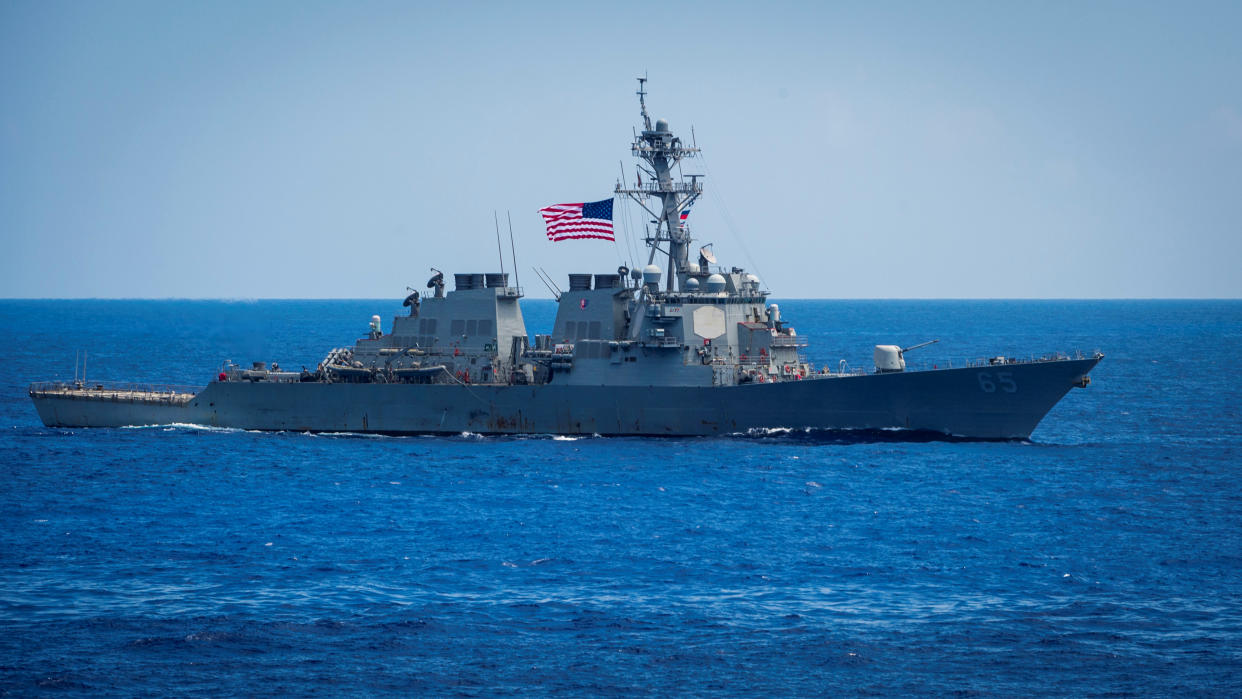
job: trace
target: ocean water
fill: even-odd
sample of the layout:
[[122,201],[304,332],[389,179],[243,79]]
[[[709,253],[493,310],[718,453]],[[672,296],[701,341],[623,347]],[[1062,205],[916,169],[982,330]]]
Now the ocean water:
[[[75,350],[85,349],[90,378],[201,385],[225,359],[313,366],[327,351],[364,333],[371,314],[400,313],[398,302],[386,301],[2,301],[0,321],[6,356],[0,410],[0,693],[13,696],[382,694],[1003,695],[1242,695],[1242,380],[1242,301],[783,301],[784,315],[813,343],[807,355],[817,364],[868,366],[871,345],[942,339],[909,358],[934,364],[986,356],[1101,349],[1107,355],[1086,390],[1073,390],[1026,443],[941,442],[843,434],[771,434],[715,439],[384,437],[266,433],[173,426],[96,430],[47,429],[40,424],[24,389],[31,380],[72,377]],[[546,330],[554,311],[550,301],[525,304],[528,329]]]

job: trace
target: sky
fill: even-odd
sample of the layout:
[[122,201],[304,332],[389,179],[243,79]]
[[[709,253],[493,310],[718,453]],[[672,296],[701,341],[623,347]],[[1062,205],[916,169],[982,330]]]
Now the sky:
[[407,285],[422,289],[432,267],[451,272],[490,272],[499,268],[494,216],[500,219],[506,270],[512,272],[506,214],[512,215],[519,279],[529,297],[549,297],[531,269],[539,266],[562,286],[569,272],[607,272],[632,261],[643,216],[618,209],[618,241],[547,241],[537,210],[549,204],[606,199],[623,171],[633,179],[632,134],[639,121],[635,76],[647,74],[650,112],[704,152],[681,170],[705,175],[705,193],[689,218],[698,243],[711,242],[721,264],[755,271],[777,298],[1239,298],[1242,291],[1242,3],[1045,2],[830,3],[826,2],[490,3],[456,2],[8,2],[0,5],[0,298],[403,298]]

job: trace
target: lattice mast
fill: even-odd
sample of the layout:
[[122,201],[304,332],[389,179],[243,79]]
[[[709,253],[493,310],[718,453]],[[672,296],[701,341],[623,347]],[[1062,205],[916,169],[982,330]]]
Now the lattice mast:
[[[693,157],[699,153],[698,147],[686,147],[680,139],[671,133],[667,121],[660,119],[655,121],[654,128],[645,104],[645,77],[640,77],[638,92],[644,129],[633,138],[632,153],[647,163],[648,167],[638,167],[647,172],[649,178],[646,183],[639,179],[632,188],[617,184],[616,193],[627,195],[651,215],[656,225],[655,235],[645,238],[650,250],[648,264],[652,263],[661,242],[666,243],[668,256],[667,291],[673,291],[678,283],[678,272],[686,269],[691,238],[688,228],[682,225],[680,214],[702,194],[702,185],[696,175],[674,181],[672,171],[682,158]],[[647,198],[655,198],[659,203],[655,208],[648,206]]]

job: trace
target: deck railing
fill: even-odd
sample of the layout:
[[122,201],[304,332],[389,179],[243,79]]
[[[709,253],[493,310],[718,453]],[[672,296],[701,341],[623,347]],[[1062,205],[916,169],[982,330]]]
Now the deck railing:
[[77,382],[56,381],[58,382],[36,382],[29,385],[29,394],[34,395],[44,395],[79,396],[86,397],[116,394],[127,394],[157,396],[192,396],[203,390],[202,386],[101,381]]
[[[1080,360],[1104,356],[1098,350],[1090,353],[1085,353],[1079,350],[1071,353],[1059,352],[1042,355],[1029,355],[1025,357],[1004,357],[961,359],[948,358],[939,360],[931,360],[920,362],[907,362],[905,372],[937,371],[955,369],[985,367],[1002,368],[1008,365],[1014,365],[1057,361]],[[842,361],[840,365],[826,375],[831,376],[854,376],[874,373],[874,367],[869,364],[864,367],[856,367]]]

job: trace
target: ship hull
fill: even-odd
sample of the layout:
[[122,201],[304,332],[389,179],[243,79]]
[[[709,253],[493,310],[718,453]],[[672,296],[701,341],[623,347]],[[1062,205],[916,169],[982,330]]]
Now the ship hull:
[[608,435],[721,435],[776,428],[838,430],[904,429],[979,439],[1025,439],[1069,389],[1082,383],[1100,358],[1091,358],[901,373],[858,375],[722,387],[537,385],[533,386],[227,382],[213,383],[182,404],[95,399],[87,392],[30,392],[42,421],[53,427],[111,427],[178,423],[259,430],[404,434],[441,433]]

